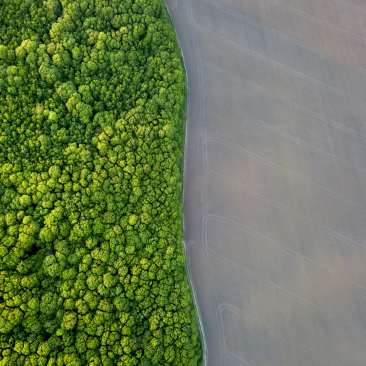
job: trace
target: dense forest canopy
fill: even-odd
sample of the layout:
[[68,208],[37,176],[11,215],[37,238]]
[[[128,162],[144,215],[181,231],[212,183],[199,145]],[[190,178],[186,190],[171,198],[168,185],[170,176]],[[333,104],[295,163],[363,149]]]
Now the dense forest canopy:
[[197,365],[202,363],[202,353],[196,313],[184,267],[185,262],[182,239],[181,165],[185,94],[185,79],[180,58],[180,51],[162,0],[1,0],[0,5],[0,349],[0,365],[73,365]]

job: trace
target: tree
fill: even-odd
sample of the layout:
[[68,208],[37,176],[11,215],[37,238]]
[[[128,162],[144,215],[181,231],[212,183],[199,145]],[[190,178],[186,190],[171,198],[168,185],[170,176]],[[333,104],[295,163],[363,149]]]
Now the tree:
[[[182,244],[181,167],[185,81],[177,42],[162,0],[133,0],[96,2],[88,0],[35,0],[23,2],[9,0],[0,4],[0,16],[4,27],[0,27],[0,213],[0,341],[4,351],[0,355],[0,364],[77,365],[111,365],[200,364],[201,347],[192,298],[186,285]],[[181,358],[182,346],[192,350]]]

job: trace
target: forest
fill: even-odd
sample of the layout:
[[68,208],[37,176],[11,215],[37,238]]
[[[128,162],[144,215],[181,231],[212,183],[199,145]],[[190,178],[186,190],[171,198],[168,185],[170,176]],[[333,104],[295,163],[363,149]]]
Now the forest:
[[182,166],[185,108],[185,76],[174,31],[162,0],[1,0],[0,5],[0,365],[59,366],[202,365],[202,348],[197,316],[185,268],[182,227]]

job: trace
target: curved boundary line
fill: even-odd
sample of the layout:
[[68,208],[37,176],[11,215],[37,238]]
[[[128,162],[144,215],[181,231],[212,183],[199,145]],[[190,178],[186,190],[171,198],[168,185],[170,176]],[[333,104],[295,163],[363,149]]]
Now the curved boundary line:
[[[184,56],[179,38],[175,30],[173,23],[171,14],[169,9],[163,0],[164,5],[168,15],[178,43],[180,48],[181,54],[180,54],[182,62],[186,80],[186,86],[185,91],[186,95],[185,102],[185,121],[183,157],[182,186],[182,199],[184,205],[185,199],[186,173],[187,148],[188,130],[188,126],[187,119],[188,121],[189,103],[189,88],[188,75],[185,61]],[[195,308],[197,312],[198,318],[198,326],[201,337],[202,343],[203,366],[207,366],[207,344],[206,340],[200,311],[196,293],[191,276],[189,264],[189,248],[194,242],[190,241],[190,242],[183,241],[183,245],[185,257],[185,267],[187,279],[190,286]],[[182,217],[183,237],[185,237],[185,224],[184,213]],[[177,0],[174,2],[173,9],[177,8]]]

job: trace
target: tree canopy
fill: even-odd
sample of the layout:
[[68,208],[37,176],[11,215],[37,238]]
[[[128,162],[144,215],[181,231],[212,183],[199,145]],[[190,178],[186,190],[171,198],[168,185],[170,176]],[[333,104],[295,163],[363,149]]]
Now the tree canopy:
[[85,365],[198,365],[202,363],[202,351],[196,313],[185,271],[182,240],[181,163],[184,119],[185,83],[179,48],[162,0],[3,0],[0,4],[0,331],[0,365],[80,366]]

